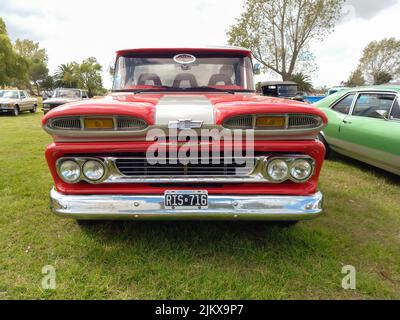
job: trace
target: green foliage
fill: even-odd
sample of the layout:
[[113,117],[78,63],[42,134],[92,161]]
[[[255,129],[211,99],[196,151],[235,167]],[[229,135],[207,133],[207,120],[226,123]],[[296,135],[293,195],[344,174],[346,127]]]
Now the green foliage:
[[312,40],[323,40],[333,29],[340,16],[344,0],[245,0],[244,11],[235,24],[230,27],[227,33],[230,44],[251,48],[256,59],[266,68],[282,76],[282,80],[289,80],[295,71],[301,69],[310,71],[313,64],[313,56],[309,51],[309,45]]
[[79,78],[78,80],[79,65],[75,62],[69,62],[71,63],[62,64],[59,66],[54,76],[56,83],[57,86],[62,87],[71,88],[75,88],[79,87]]
[[79,67],[78,79],[83,88],[87,89],[89,96],[100,95],[104,94],[104,92],[101,75],[102,67],[97,61],[95,57],[90,57],[82,62]]
[[27,79],[28,65],[28,61],[19,55],[15,50],[8,35],[6,27],[4,22],[0,17],[0,87],[11,85],[18,81],[23,81]]
[[22,84],[33,92],[32,85],[35,87],[37,95],[40,95],[41,84],[48,76],[49,71],[47,65],[48,61],[48,57],[45,49],[39,47],[39,43],[36,43],[30,40],[25,39],[23,40],[17,39],[15,43],[15,48],[19,55],[25,59],[28,64],[28,76]]
[[76,62],[72,62],[65,64],[60,65],[58,69],[55,74],[56,84],[61,87],[80,88],[88,90],[89,96],[97,95],[101,95],[105,93],[105,89],[103,88],[102,79],[101,75],[102,67],[93,56],[85,60],[84,59],[80,65]]
[[369,83],[375,83],[375,78],[379,81],[383,78],[384,80],[389,78],[384,74],[389,75],[393,78],[400,76],[400,41],[393,38],[386,38],[380,41],[373,41],[367,45],[360,60],[360,68]]
[[393,76],[390,74],[384,71],[378,71],[373,75],[374,83],[375,85],[379,85],[389,83],[392,79],[393,81]]
[[293,73],[290,79],[290,80],[296,83],[298,87],[298,91],[304,92],[308,93],[313,91],[313,86],[310,77],[301,73],[295,73],[294,75]]
[[344,81],[344,86],[349,87],[354,87],[363,86],[367,83],[366,82],[361,69],[359,68],[358,68],[353,72],[352,72],[349,78],[345,83]]

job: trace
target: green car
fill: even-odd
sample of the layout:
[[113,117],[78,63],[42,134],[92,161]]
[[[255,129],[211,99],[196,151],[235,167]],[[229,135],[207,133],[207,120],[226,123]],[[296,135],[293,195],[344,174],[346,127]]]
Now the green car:
[[400,175],[400,86],[376,86],[372,87],[365,87],[355,88],[338,92],[320,101],[313,105],[323,110],[326,114],[329,120],[328,125],[321,134],[320,138],[324,143],[328,151],[333,150],[344,155],[354,158],[398,175]]

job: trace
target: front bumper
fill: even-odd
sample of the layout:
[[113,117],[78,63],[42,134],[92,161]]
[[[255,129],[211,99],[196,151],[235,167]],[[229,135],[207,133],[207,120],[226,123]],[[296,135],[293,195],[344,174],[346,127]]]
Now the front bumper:
[[59,216],[81,219],[110,220],[119,219],[146,220],[255,220],[286,221],[308,220],[319,216],[322,212],[323,195],[319,192],[309,196],[263,196],[208,195],[208,209],[195,211],[191,210],[176,210],[164,209],[164,195],[64,195],[52,189],[50,194],[52,211]]

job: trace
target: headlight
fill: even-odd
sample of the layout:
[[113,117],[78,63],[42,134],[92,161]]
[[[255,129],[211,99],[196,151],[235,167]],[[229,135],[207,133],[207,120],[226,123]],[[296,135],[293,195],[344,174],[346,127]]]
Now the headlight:
[[104,175],[105,171],[104,165],[99,161],[93,160],[87,160],[83,166],[83,173],[86,178],[92,181],[97,181],[101,179]]
[[282,181],[287,179],[288,177],[289,169],[287,164],[284,160],[276,159],[270,162],[267,167],[267,172],[270,178],[274,180],[275,181]]
[[290,171],[292,177],[297,180],[305,180],[309,178],[312,172],[312,166],[309,161],[308,161],[304,159],[297,159],[292,163]]
[[62,179],[66,182],[70,183],[74,183],[78,181],[80,177],[81,173],[80,165],[76,162],[71,160],[67,160],[63,162],[62,162],[59,168],[59,173]]

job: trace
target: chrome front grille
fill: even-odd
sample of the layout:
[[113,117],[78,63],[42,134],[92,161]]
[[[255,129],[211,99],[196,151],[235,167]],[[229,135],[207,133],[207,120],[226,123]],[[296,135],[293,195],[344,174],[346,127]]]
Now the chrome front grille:
[[304,115],[301,114],[297,115],[290,115],[289,118],[288,128],[291,129],[302,129],[315,128],[320,126],[321,125],[321,121],[319,117],[318,118],[312,115],[302,114]]
[[207,163],[201,163],[200,159],[197,164],[193,163],[183,164],[178,161],[170,158],[162,159],[158,163],[150,162],[145,158],[120,158],[115,160],[116,167],[122,175],[130,177],[194,177],[200,176],[207,177],[224,177],[241,175],[245,175],[250,173],[254,166],[254,158],[252,161],[250,169],[245,159],[229,164],[230,163],[224,163],[224,159],[220,159],[219,163],[213,164],[211,160]]
[[[223,122],[222,126],[231,129],[245,129],[266,130],[272,130],[276,131],[279,130],[283,131],[288,130],[298,130],[305,129],[303,130],[321,128],[323,124],[322,118],[316,115],[308,114],[254,114],[252,115],[248,115],[236,116],[228,119]],[[285,117],[285,125],[278,127],[256,127],[256,121],[257,117]]]
[[50,127],[54,129],[69,130],[80,130],[81,128],[81,122],[79,117],[69,117],[67,118],[60,118],[52,119],[49,124]]
[[[96,129],[98,130],[88,129],[84,128],[85,118],[97,118],[97,116],[67,116],[69,117],[64,117],[49,119],[46,125],[48,129],[57,130],[71,130],[90,131],[92,134],[94,130],[95,131],[103,132],[106,130]],[[124,116],[99,116],[106,118],[113,118],[113,129],[109,130],[110,132],[117,131],[137,131],[145,129],[148,126],[145,120],[139,118]]]

